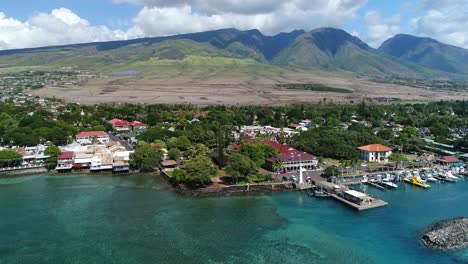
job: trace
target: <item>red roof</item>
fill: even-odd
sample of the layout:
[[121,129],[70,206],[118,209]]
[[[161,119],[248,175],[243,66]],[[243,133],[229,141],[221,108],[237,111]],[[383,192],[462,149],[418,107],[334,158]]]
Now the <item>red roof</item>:
[[130,123],[132,125],[130,126],[137,127],[143,127],[147,125],[139,121],[134,121]]
[[59,155],[58,156],[59,161],[61,159],[72,159],[74,155],[74,152],[72,151],[67,151],[69,152],[64,152]]
[[139,121],[135,121],[131,122],[126,120],[123,120],[115,118],[107,122],[109,123],[114,127],[123,127],[130,126],[139,127],[146,126],[145,124]]
[[454,156],[445,156],[440,159],[439,160],[439,161],[447,163],[457,163],[461,161],[456,157]]
[[104,136],[108,136],[108,134],[106,132],[102,131],[90,131],[88,132],[82,132],[76,135],[76,138],[85,138],[97,136],[96,137]]
[[[247,140],[242,143],[244,144],[256,144],[256,143],[268,145],[279,151],[281,153],[286,153],[291,150],[293,150],[295,149],[287,145],[281,144],[277,142],[269,140]],[[234,149],[240,149],[241,145],[236,145],[235,144]]]
[[108,124],[109,122],[112,126],[113,125],[117,122],[123,121],[120,119],[115,118],[113,119],[108,121]]
[[387,152],[392,151],[392,149],[383,145],[379,144],[371,144],[373,145],[369,145],[358,147],[357,149],[369,152]]
[[288,151],[284,153],[282,153],[274,157],[268,159],[266,160],[272,163],[276,161],[277,160],[279,160],[284,163],[284,162],[301,161],[306,161],[318,159],[315,156],[308,153],[299,151],[299,150],[294,149]]

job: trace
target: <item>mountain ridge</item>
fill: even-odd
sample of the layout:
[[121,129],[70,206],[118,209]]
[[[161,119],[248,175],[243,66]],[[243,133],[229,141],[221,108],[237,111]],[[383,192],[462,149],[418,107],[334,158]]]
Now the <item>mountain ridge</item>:
[[268,36],[256,29],[243,31],[231,28],[170,36],[134,39],[130,40],[85,43],[0,51],[0,68],[14,67],[45,66],[56,67],[69,66],[99,68],[110,70],[117,67],[121,68],[128,64],[156,59],[182,60],[188,56],[205,56],[253,60],[276,67],[286,67],[304,69],[316,69],[328,71],[341,71],[374,76],[399,76],[414,77],[458,75],[468,75],[468,50],[439,42],[429,38],[422,38],[405,34],[399,34],[383,43],[378,49],[373,48],[357,37],[341,29],[326,27],[309,31],[299,30]]

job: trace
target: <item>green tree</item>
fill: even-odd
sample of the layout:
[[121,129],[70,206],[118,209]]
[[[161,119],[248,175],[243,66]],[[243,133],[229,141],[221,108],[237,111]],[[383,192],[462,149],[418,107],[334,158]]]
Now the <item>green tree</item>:
[[161,150],[156,149],[154,146],[143,141],[139,141],[137,146],[134,152],[130,157],[130,163],[134,169],[138,169],[142,171],[152,171],[158,166],[162,159],[163,154],[162,154]]
[[4,167],[9,167],[14,165],[20,161],[21,161],[22,157],[20,154],[14,151],[5,150],[1,150],[0,153],[0,164]]
[[342,173],[337,167],[333,166],[328,166],[323,172],[323,176],[325,176],[327,178],[334,176],[341,176]]
[[440,123],[437,123],[433,126],[430,129],[432,133],[436,138],[445,139],[450,137],[451,133],[450,128],[446,125],[442,123],[438,122]]
[[248,178],[249,176],[254,174],[258,172],[258,168],[256,163],[252,161],[249,157],[237,153],[233,155],[232,155],[230,159],[228,164],[225,169],[228,176],[233,178],[234,179],[236,184],[238,183],[239,178],[249,179]]
[[211,178],[217,176],[218,170],[215,166],[210,159],[204,156],[199,156],[194,158],[187,161],[184,166],[184,169],[187,175],[186,180],[187,183],[194,187],[200,186],[204,186],[209,183],[211,183]]
[[261,143],[257,143],[253,144],[244,144],[241,146],[240,153],[248,157],[257,164],[258,168],[264,165],[265,161],[265,159],[275,156],[279,154],[279,151],[269,145]]
[[50,170],[51,169],[52,169],[56,166],[58,158],[58,155],[60,155],[61,151],[57,146],[50,146],[45,149],[44,154],[47,156],[49,156],[45,161],[46,168]]
[[178,138],[177,139],[177,146],[179,150],[185,151],[189,149],[192,145],[191,141],[186,136],[182,136]]
[[181,153],[180,152],[177,148],[172,148],[174,149],[170,149],[167,154],[169,157],[169,158],[173,160],[177,160],[181,157]]

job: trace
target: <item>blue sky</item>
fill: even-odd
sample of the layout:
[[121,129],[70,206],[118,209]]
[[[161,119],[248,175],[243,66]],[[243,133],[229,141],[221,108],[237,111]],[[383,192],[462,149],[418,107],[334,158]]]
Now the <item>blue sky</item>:
[[0,7],[0,49],[18,48],[62,44],[167,35],[203,31],[222,28],[234,27],[242,30],[256,28],[269,35],[296,29],[310,30],[319,27],[328,26],[342,28],[364,40],[372,46],[377,47],[385,40],[399,33],[404,33],[432,37],[450,44],[468,47],[468,23],[465,18],[468,14],[468,0],[384,0],[214,0],[57,0],[53,1],[37,0],[2,0]]

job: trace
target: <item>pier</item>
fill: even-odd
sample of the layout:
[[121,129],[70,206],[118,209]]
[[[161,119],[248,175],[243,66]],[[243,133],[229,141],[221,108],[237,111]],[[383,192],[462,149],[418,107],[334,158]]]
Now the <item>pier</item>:
[[331,197],[336,200],[342,203],[359,211],[363,211],[371,209],[383,207],[388,205],[388,203],[382,200],[376,198],[372,198],[372,202],[360,204],[357,204],[347,200],[341,197],[336,194],[331,194]]
[[368,181],[367,183],[366,181],[366,185],[367,185],[382,191],[386,191],[386,188],[373,182]]

